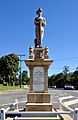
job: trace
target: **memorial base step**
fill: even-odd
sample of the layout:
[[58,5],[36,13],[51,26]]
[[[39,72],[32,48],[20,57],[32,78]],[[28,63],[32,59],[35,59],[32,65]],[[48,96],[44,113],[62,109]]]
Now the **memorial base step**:
[[52,111],[52,104],[50,103],[27,103],[26,106],[26,111]]
[[50,93],[28,93],[27,95],[27,99],[28,103],[50,103]]
[[17,117],[12,120],[61,120],[59,116],[55,117]]

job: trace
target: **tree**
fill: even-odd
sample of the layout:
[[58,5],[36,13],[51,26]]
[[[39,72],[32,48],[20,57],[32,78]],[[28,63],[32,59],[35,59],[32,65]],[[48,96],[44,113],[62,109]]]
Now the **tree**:
[[22,84],[29,84],[29,82],[28,71],[24,70],[22,73]]
[[48,87],[52,87],[52,77],[50,75],[48,78]]
[[78,67],[76,67],[76,71],[78,71]]
[[3,79],[0,74],[0,84],[4,83],[3,82]]
[[50,77],[48,77],[48,86],[53,87],[51,86],[56,86],[60,88],[61,87],[63,87],[64,83],[64,78],[63,73],[58,73],[60,74],[53,75]]
[[77,90],[78,88],[78,71],[74,71],[71,77],[71,81],[72,83],[76,88]]
[[69,66],[64,66],[63,75],[64,73],[64,83],[68,82],[68,76]]
[[56,74],[52,74],[54,75],[48,77],[48,86],[51,87],[56,85],[56,80],[57,82],[56,78]]
[[55,79],[55,85],[59,88],[63,87],[64,83],[64,80],[63,73],[58,73],[60,74],[56,74]]
[[63,71],[64,75],[68,75],[67,74],[69,70],[69,66],[64,66],[64,70]]
[[78,88],[78,66],[74,72],[69,72],[69,67],[68,66],[64,66],[64,69],[62,73],[51,75],[53,76],[48,77],[48,86],[51,87],[54,85],[56,85],[58,87],[62,87],[66,84],[70,84],[73,85],[77,90]]
[[1,57],[0,60],[0,74],[3,79],[5,78],[5,82],[9,83],[13,82],[11,81],[14,80],[14,76],[15,77],[17,72],[19,69],[19,59],[16,54],[12,53],[13,54],[9,54]]

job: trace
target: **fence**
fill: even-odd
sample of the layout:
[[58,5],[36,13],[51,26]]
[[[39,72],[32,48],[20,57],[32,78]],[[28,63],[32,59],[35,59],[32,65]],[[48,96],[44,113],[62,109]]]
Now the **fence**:
[[13,107],[15,107],[15,109],[18,109],[18,100],[16,99],[14,103],[10,104],[9,107],[8,106],[5,110],[4,108],[0,109],[0,120],[5,120],[5,118],[7,111],[8,111]]
[[61,114],[72,115],[73,116],[73,120],[78,120],[78,108],[74,108],[76,109],[72,111],[66,111],[62,112],[64,111],[60,112],[55,112],[57,111],[53,112],[26,112],[28,111],[22,112],[9,111],[7,111],[11,109],[11,107],[15,107],[15,109],[18,109],[18,100],[14,100],[16,101],[10,105],[7,109],[2,108],[0,111],[0,120],[4,120],[8,117],[9,117],[13,118],[17,116],[18,117],[31,115],[29,116],[39,115],[37,116],[41,115],[39,116],[44,116],[45,114],[45,116],[49,115],[47,116],[51,115],[49,116],[54,115],[63,115]]

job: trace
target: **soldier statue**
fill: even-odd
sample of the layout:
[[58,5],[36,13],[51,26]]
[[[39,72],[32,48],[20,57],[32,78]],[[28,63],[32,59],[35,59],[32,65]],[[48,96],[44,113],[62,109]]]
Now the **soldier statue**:
[[42,12],[44,11],[40,8],[39,8],[36,13],[37,13],[38,17],[36,19],[35,17],[34,23],[36,27],[35,29],[36,39],[34,40],[35,44],[35,48],[38,47],[40,47],[41,49],[42,45],[42,41],[44,33],[44,28],[46,24],[46,22],[45,18],[42,17]]

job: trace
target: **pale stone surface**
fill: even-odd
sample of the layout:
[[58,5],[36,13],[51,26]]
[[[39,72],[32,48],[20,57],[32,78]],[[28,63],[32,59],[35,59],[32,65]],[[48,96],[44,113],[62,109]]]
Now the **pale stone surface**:
[[42,47],[42,41],[44,34],[44,28],[46,24],[46,21],[44,17],[42,17],[42,12],[44,11],[40,8],[39,8],[36,13],[37,13],[38,16],[35,18],[34,22],[36,27],[35,30],[36,36],[35,43],[35,47]]
[[28,93],[27,96],[28,104],[27,102],[26,107],[27,111],[52,111],[52,103],[50,103],[50,94],[48,93]]
[[26,106],[27,111],[52,111],[52,104],[50,103],[27,103]]
[[[48,92],[48,71],[49,67],[53,61],[53,60],[48,59],[48,52],[48,48],[46,48],[46,50],[42,48],[35,48],[33,51],[34,56],[33,59],[25,60],[26,65],[29,67],[30,73],[30,91],[27,95],[27,100],[28,104],[27,102],[26,107],[27,111],[52,111],[52,104],[50,102],[50,94]],[[46,58],[47,58],[47,59],[43,59]]]
[[38,15],[37,19],[36,17],[34,22],[36,26],[36,37],[34,43],[35,41],[35,48],[30,47],[29,50],[29,59],[27,60],[25,60],[25,62],[28,67],[30,71],[30,90],[28,94],[27,95],[27,102],[26,107],[27,111],[52,111],[52,104],[50,102],[50,94],[48,94],[48,71],[49,67],[53,62],[54,61],[49,59],[48,51],[49,51],[48,47],[42,48],[42,42],[44,30],[44,26],[46,25],[46,21],[45,20],[42,16],[42,9],[38,9],[37,13]]
[[35,67],[43,67],[44,71],[44,86],[42,87],[44,87],[42,91],[40,91],[41,92],[48,92],[48,69],[51,64],[53,61],[54,60],[46,59],[42,59],[44,60],[38,59],[39,60],[34,60],[28,59],[30,60],[25,60],[26,65],[29,67],[30,73],[30,92],[34,92],[32,91],[37,92],[39,92],[39,91],[34,91],[33,88],[33,80],[34,82],[33,77],[33,71]]
[[50,103],[50,94],[48,93],[28,93],[27,96],[28,103]]
[[40,92],[44,91],[44,68],[42,67],[34,67],[33,72],[33,90],[34,92],[37,91],[35,92],[39,91],[38,92],[42,91]]
[[44,59],[44,49],[42,48],[35,48],[34,51],[34,58],[35,60],[39,60]]
[[44,59],[49,59],[49,55],[48,54],[49,50],[48,47],[45,47],[44,50]]

